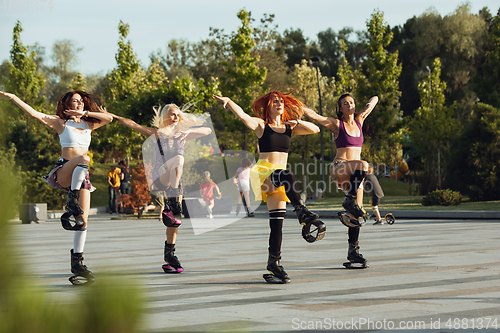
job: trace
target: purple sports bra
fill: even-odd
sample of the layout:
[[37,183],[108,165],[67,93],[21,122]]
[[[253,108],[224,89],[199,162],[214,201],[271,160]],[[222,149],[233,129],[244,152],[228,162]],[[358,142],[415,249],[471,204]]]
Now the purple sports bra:
[[361,124],[356,120],[355,121],[360,130],[360,135],[359,137],[355,137],[351,136],[346,132],[345,127],[343,120],[340,120],[339,125],[339,134],[335,141],[337,148],[356,147],[362,147],[362,144],[364,141],[363,133]]

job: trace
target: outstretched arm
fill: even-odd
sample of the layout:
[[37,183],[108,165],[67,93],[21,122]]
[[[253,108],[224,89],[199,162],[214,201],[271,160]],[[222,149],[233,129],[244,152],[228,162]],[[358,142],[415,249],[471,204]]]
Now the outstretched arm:
[[199,127],[197,128],[189,129],[187,132],[186,138],[185,139],[186,141],[189,140],[198,138],[204,136],[208,135],[212,132],[211,128],[207,127]]
[[366,105],[366,106],[356,117],[361,124],[363,123],[363,122],[370,113],[372,112],[379,100],[377,96],[373,96],[375,97],[372,97]]
[[85,115],[92,118],[98,119],[101,121],[98,123],[90,123],[91,129],[94,130],[107,124],[111,122],[113,119],[112,115],[105,110],[107,109],[99,105],[99,108],[100,112],[94,112],[84,111],[84,115]]
[[293,120],[285,122],[285,124],[289,124],[293,126],[292,129],[292,134],[295,135],[302,135],[315,134],[320,132],[320,128],[316,125],[310,122],[297,119],[298,120]]
[[113,114],[111,114],[113,118],[117,120],[119,123],[128,127],[148,137],[155,133],[156,133],[156,129],[143,126],[138,124],[134,121],[130,119],[126,118]]
[[229,106],[230,110],[240,119],[241,119],[246,126],[250,129],[254,131],[256,130],[262,120],[259,118],[250,116],[246,113],[243,110],[240,106],[227,97],[224,97],[213,95],[213,98],[219,101],[223,102],[223,107]]
[[0,99],[7,100],[12,100],[15,104],[32,117],[36,119],[45,125],[57,131],[59,135],[64,129],[63,122],[61,118],[55,115],[48,115],[41,112],[36,111],[29,105],[13,94],[1,91],[0,92]]
[[303,107],[304,114],[309,118],[315,121],[321,125],[326,127],[335,132],[338,128],[338,119],[337,119],[330,117],[326,117],[318,114],[313,110],[307,107]]

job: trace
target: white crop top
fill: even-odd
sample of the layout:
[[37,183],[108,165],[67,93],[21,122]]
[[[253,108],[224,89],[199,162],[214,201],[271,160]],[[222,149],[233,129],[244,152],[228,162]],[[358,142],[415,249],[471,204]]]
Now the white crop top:
[[62,148],[73,147],[82,147],[89,148],[91,139],[91,131],[87,122],[82,120],[80,123],[77,123],[72,120],[67,120],[65,123],[65,127],[63,131],[59,136],[60,142]]

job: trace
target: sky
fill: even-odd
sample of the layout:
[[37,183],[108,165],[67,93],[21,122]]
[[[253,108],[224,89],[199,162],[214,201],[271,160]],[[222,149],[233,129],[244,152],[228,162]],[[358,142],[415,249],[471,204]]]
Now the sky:
[[[210,27],[224,29],[226,35],[236,30],[241,25],[236,13],[243,8],[251,12],[256,21],[253,25],[258,25],[264,14],[274,14],[279,33],[289,29],[301,29],[305,37],[315,41],[317,34],[330,28],[336,32],[345,27],[350,27],[356,30],[366,30],[366,22],[375,10],[383,11],[386,22],[391,26],[402,25],[411,17],[421,15],[429,9],[435,9],[442,17],[451,14],[464,2],[457,0],[378,0],[342,0],[256,0],[250,1],[228,0],[69,0],[0,0],[0,62],[9,59],[12,42],[12,31],[16,22],[20,20],[23,30],[20,37],[24,45],[32,45],[36,43],[46,48],[46,64],[50,64],[51,49],[55,41],[69,39],[75,41],[75,47],[82,48],[78,55],[78,62],[73,69],[86,75],[93,74],[106,74],[116,66],[115,55],[118,48],[118,25],[121,20],[131,26],[128,37],[135,52],[145,67],[150,64],[149,55],[159,50],[165,53],[167,43],[173,39],[183,39],[194,42],[209,38]],[[494,16],[500,7],[498,0],[470,0],[472,14],[477,12],[486,6]]]

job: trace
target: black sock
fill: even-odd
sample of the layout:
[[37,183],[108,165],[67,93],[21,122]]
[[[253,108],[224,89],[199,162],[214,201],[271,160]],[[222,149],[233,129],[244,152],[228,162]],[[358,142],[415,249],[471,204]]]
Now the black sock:
[[276,209],[278,210],[273,210],[269,211],[269,219],[270,217],[269,223],[270,227],[269,246],[269,251],[274,254],[281,252],[282,236],[282,229],[284,218],[286,214],[286,210]]

